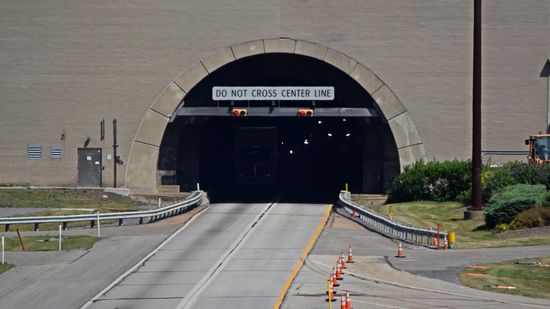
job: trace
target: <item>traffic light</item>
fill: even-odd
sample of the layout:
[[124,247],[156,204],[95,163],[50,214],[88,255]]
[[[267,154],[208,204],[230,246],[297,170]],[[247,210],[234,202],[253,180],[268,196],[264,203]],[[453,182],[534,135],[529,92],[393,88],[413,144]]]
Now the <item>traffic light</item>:
[[314,112],[314,110],[312,109],[299,109],[297,115],[301,117],[308,117],[313,116]]
[[233,110],[232,108],[231,115],[236,117],[245,116],[247,115],[247,111],[246,109],[242,109],[234,108]]

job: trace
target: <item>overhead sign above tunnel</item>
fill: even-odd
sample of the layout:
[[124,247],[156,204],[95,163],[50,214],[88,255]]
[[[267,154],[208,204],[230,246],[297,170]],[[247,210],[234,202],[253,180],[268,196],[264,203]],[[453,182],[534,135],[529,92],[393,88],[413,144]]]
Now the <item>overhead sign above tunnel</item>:
[[303,87],[297,86],[285,86],[269,87],[265,86],[247,87],[227,87],[217,86],[212,88],[212,100],[217,101],[289,101],[303,100],[314,101],[329,101],[334,100],[335,92],[334,87],[330,86]]

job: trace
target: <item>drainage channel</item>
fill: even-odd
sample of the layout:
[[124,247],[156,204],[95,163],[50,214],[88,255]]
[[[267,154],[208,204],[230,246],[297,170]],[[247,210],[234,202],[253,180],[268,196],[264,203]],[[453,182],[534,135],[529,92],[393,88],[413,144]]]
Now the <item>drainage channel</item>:
[[192,308],[202,292],[207,288],[229,262],[232,258],[244,244],[247,239],[251,236],[254,231],[277,202],[271,202],[254,220],[237,239],[229,248],[201,279],[189,292],[177,306],[178,309],[183,309]]

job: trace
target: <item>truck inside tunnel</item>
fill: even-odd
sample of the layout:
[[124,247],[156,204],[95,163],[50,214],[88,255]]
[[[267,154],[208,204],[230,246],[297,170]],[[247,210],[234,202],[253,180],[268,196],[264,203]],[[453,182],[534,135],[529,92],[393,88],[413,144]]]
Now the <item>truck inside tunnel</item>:
[[[269,201],[273,200],[295,202],[331,202],[337,199],[338,193],[347,183],[353,192],[372,193],[382,193],[399,171],[399,160],[396,146],[390,129],[370,95],[350,77],[331,65],[309,57],[290,54],[266,54],[241,59],[224,66],[209,75],[187,94],[165,132],[159,153],[157,183],[164,185],[179,185],[181,191],[195,190],[197,182],[208,193],[211,200],[216,202],[231,201]],[[334,99],[329,101],[310,101],[306,100],[288,101],[213,101],[213,88],[218,86],[333,86],[335,90]]]

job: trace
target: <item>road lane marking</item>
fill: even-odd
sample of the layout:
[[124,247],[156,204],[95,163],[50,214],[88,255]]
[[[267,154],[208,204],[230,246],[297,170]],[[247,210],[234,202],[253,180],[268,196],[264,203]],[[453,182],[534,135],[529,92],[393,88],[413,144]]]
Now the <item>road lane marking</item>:
[[207,206],[191,217],[186,223],[167,238],[159,245],[152,251],[148,254],[141,260],[117,278],[110,284],[82,306],[81,309],[84,309],[88,307],[98,300],[102,296],[124,280],[127,277],[138,269],[149,259],[154,255],[164,246],[181,232],[185,229],[206,210],[211,207]]
[[287,280],[281,291],[276,303],[273,308],[275,309],[279,309],[289,288],[292,283],[298,272],[301,268],[307,256],[311,250],[314,244],[326,223],[332,209],[332,205],[328,205],[326,212],[318,226],[316,230],[310,239],[303,253],[295,267],[293,271]]
[[177,309],[192,308],[199,296],[211,283],[223,269],[231,259],[239,250],[243,246],[247,239],[251,236],[253,231],[258,227],[263,218],[267,215],[276,203],[277,202],[272,202],[261,212],[219,259],[201,279],[185,296],[182,301],[178,304]]

